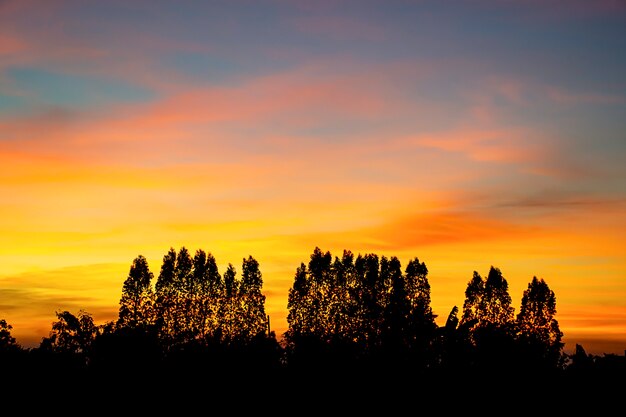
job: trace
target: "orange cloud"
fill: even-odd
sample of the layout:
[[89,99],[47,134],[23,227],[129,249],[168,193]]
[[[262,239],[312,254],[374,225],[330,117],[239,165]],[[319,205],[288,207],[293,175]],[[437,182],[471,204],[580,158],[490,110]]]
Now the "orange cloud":
[[492,129],[459,128],[451,131],[437,132],[430,134],[423,134],[403,140],[404,143],[452,152],[465,154],[468,158],[479,161],[506,163],[526,163],[542,160],[546,153],[544,147],[533,142],[528,142],[524,140],[531,133],[523,130],[498,128]]
[[325,123],[329,123],[329,119],[356,118],[371,118],[386,110],[384,96],[379,89],[373,89],[367,80],[345,77],[331,77],[327,79],[309,79],[306,74],[281,74],[257,79],[232,88],[207,88],[179,94],[168,98],[164,101],[151,106],[142,118],[132,120],[132,124],[149,125],[167,125],[183,123],[193,123],[204,124],[235,121],[247,123],[266,123],[270,121],[285,126],[309,126],[320,122],[323,115]]
[[54,312],[66,310],[76,313],[82,308],[94,315],[94,319],[100,323],[116,318],[123,280],[128,272],[127,266],[111,264],[93,264],[74,267],[66,267],[53,270],[32,270],[12,276],[0,276],[0,310],[2,317],[14,327],[12,333],[21,345],[28,347],[37,347],[42,337],[47,336],[56,317]]
[[483,242],[487,240],[514,239],[523,236],[527,238],[538,232],[532,228],[519,226],[495,219],[466,212],[458,212],[420,213],[417,206],[416,213],[374,229],[361,231],[360,235],[371,236],[374,242],[378,242],[380,248],[385,250],[416,249],[425,246],[460,243]]
[[[26,148],[35,152],[86,160],[93,164],[136,165],[149,165],[210,163],[219,165],[229,160],[241,165],[246,161],[273,165],[275,170],[287,169],[298,164],[289,154],[295,152],[306,160],[318,156],[317,165],[336,158],[331,152],[347,155],[353,162],[345,158],[332,168],[331,173],[355,163],[354,156],[373,149],[388,138],[369,132],[369,139],[352,133],[335,144],[331,137],[318,136],[314,139],[298,132],[331,125],[369,123],[375,120],[392,120],[417,108],[386,89],[386,79],[374,74],[363,74],[353,77],[341,74],[329,75],[322,71],[309,68],[255,79],[232,87],[202,87],[192,91],[172,93],[152,103],[118,105],[113,108],[78,111],[69,111],[59,108],[28,116],[0,118],[0,130],[5,140],[0,146],[3,152],[19,152]],[[372,159],[371,165],[381,163]]]
[[8,35],[0,33],[0,56],[7,55],[11,55],[21,51],[25,50],[27,46],[25,42],[18,38]]
[[564,334],[564,341],[566,342],[567,352],[573,353],[576,344],[581,344],[588,354],[600,355],[611,352],[619,354],[625,350],[623,337],[626,332],[626,305],[608,305],[604,304],[598,305],[590,304],[584,305],[561,306],[558,311],[558,316],[560,327],[567,330]]

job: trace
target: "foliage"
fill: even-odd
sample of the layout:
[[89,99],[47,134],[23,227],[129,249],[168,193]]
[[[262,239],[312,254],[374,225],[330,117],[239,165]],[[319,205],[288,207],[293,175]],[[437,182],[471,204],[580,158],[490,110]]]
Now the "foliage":
[[325,358],[332,363],[382,362],[392,359],[398,362],[406,362],[418,356],[425,366],[433,361],[434,354],[431,350],[431,341],[436,329],[435,318],[430,306],[430,286],[428,282],[426,266],[416,258],[410,261],[404,274],[398,258],[368,254],[355,256],[346,249],[340,259],[316,247],[310,257],[308,265],[302,264],[297,268],[293,284],[288,297],[288,320],[289,328],[284,335],[291,361],[306,362],[329,354],[337,355],[333,358]]
[[14,327],[8,323],[5,319],[0,319],[0,352],[12,350],[20,347],[16,341],[15,337],[12,336],[11,331]]
[[519,312],[516,319],[518,342],[524,356],[531,360],[526,361],[525,366],[534,367],[562,367],[566,358],[562,353],[564,344],[562,340],[563,334],[556,319],[556,296],[543,279],[538,279],[535,275],[523,294]]
[[[475,270],[467,285],[462,310],[453,305],[443,326],[437,326],[431,304],[431,289],[426,264],[414,256],[403,269],[399,259],[370,253],[356,255],[345,249],[339,258],[316,247],[306,263],[302,262],[296,269],[287,300],[288,328],[280,342],[270,330],[263,290],[263,275],[258,261],[252,255],[242,259],[240,278],[230,262],[222,275],[213,254],[199,249],[193,255],[183,246],[178,252],[172,248],[164,255],[156,282],[145,257],[138,255],[133,261],[122,287],[117,319],[97,326],[91,315],[82,309],[75,315],[68,311],[57,312],[50,332],[32,352],[22,349],[11,334],[12,325],[0,319],[0,353],[12,363],[13,369],[24,368],[24,359],[38,364],[55,363],[57,367],[44,369],[88,369],[113,376],[128,372],[138,375],[166,376],[184,369],[213,376],[214,380],[230,375],[280,374],[285,371],[297,375],[325,372],[327,376],[370,374],[385,370],[421,378],[437,370],[448,376],[542,375],[565,370],[571,374],[604,375],[626,367],[623,357],[612,355],[587,355],[580,344],[571,357],[563,353],[563,334],[556,319],[556,296],[544,280],[534,277],[522,295],[519,312],[515,316],[506,279],[498,268],[492,265],[485,279]],[[18,356],[6,356],[7,352],[23,352]]]

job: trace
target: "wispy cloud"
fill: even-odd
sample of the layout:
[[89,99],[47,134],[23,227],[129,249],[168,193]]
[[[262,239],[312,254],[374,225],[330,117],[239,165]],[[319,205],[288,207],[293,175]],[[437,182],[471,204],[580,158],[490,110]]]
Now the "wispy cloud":
[[525,141],[529,133],[514,129],[476,129],[470,128],[459,128],[451,131],[437,132],[419,135],[415,137],[404,139],[405,143],[409,143],[420,146],[437,149],[448,152],[462,153],[471,159],[478,161],[505,163],[520,163],[541,160],[545,153],[544,147],[534,142]]
[[618,94],[609,94],[596,92],[586,93],[582,93],[569,91],[562,88],[554,87],[547,87],[547,94],[550,100],[551,100],[558,104],[566,105],[589,104],[595,105],[596,104],[604,104],[613,105],[626,103],[626,97]]
[[307,34],[325,37],[338,40],[381,41],[387,37],[385,29],[374,22],[361,20],[349,17],[329,16],[313,16],[299,17],[291,20],[291,25],[297,30]]
[[91,314],[98,323],[115,319],[117,312],[117,304],[112,301],[121,295],[121,285],[125,276],[119,265],[103,264],[94,264],[48,270],[41,270],[0,277],[0,316],[14,327],[12,333],[24,347],[36,347],[44,336],[48,335],[53,322],[57,319],[55,313],[66,310],[76,315],[79,310],[84,310]]
[[546,209],[565,210],[590,209],[609,212],[613,211],[619,212],[626,208],[626,196],[616,197],[610,198],[576,194],[569,195],[559,191],[544,191],[544,192],[517,200],[500,204],[501,207]]

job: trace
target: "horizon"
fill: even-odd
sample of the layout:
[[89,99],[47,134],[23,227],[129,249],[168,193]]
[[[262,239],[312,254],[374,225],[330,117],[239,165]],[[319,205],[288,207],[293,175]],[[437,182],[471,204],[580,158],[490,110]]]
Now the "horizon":
[[[607,354],[613,354],[622,355],[626,354],[626,349],[620,353],[621,341],[616,341],[609,338],[604,340],[597,337],[590,340],[582,339],[576,339],[569,337],[567,333],[564,333],[563,338],[564,345],[563,352],[570,355],[574,353],[576,345],[580,345],[584,348],[586,353],[599,356]],[[266,311],[271,320],[270,331],[274,332],[278,341],[282,340],[284,334],[289,327],[285,317],[281,317],[281,310],[269,310],[266,302]],[[108,311],[99,311],[97,315],[87,309],[81,308],[74,311],[66,310],[73,314],[77,314],[80,311],[87,313],[93,317],[96,325],[102,325],[117,319],[119,305],[112,306]],[[53,314],[46,332],[42,332],[41,335],[35,334],[30,338],[26,338],[20,341],[18,337],[16,342],[26,349],[38,348],[43,338],[48,336],[52,323],[57,320],[56,316]],[[434,306],[444,307],[434,299],[431,299],[431,304],[437,325],[443,326],[451,309],[455,306],[461,311],[463,306],[464,296],[459,298],[460,303],[450,306],[446,312],[439,312]],[[151,271],[154,275],[150,285],[154,289],[157,281],[162,259],[157,260],[155,259],[151,260],[146,258]],[[512,301],[511,305],[514,307],[514,317],[519,311],[519,307],[523,291],[527,289],[527,285],[531,282],[532,276],[521,290],[518,297],[509,291]],[[216,259],[218,265],[220,276],[230,262],[223,263]],[[485,279],[490,268],[493,267],[500,269],[497,265],[491,265],[484,271],[476,271]],[[267,289],[265,283],[261,291],[266,296],[273,293],[272,289]],[[396,255],[391,254],[381,254],[373,252],[369,252],[381,257],[385,255],[388,259]],[[19,329],[12,328],[12,336],[23,334]],[[240,279],[240,265],[234,264],[237,272],[237,279]],[[337,257],[341,258],[343,250],[339,253],[333,253],[329,251],[334,258]],[[429,268],[428,272],[429,282],[432,290],[433,285],[430,278],[432,273]],[[408,262],[399,259],[403,270]],[[417,258],[428,267],[428,264],[424,260],[414,256],[409,259]],[[186,247],[192,256],[195,252],[195,249]],[[368,253],[353,252],[354,256],[365,255]],[[122,285],[124,280],[120,281],[120,297],[122,293]],[[504,277],[508,284],[507,274],[502,270]],[[303,261],[305,265],[308,264],[308,257]],[[274,325],[276,317],[278,320],[278,326]],[[558,308],[558,293],[555,293]],[[178,252],[180,248],[171,247]],[[260,267],[261,272],[263,275],[263,269],[261,264]],[[323,253],[328,252],[320,247]],[[204,251],[208,253],[215,254],[211,251]],[[258,260],[254,255],[248,255],[254,258]],[[66,309],[61,309],[57,312],[65,311]],[[151,265],[156,264],[156,269]],[[285,306],[288,300],[285,298]],[[590,350],[587,345],[591,345]],[[546,281],[548,286],[551,284]],[[127,268],[130,268],[130,262]],[[556,318],[558,322],[558,313]]]
[[260,264],[267,311],[277,338],[287,329],[287,295],[297,267],[308,259],[315,246],[340,257],[343,250],[398,258],[404,266],[415,257],[427,264],[432,308],[441,326],[453,306],[462,307],[465,289],[475,270],[484,276],[492,265],[503,272],[517,314],[522,294],[533,277],[544,279],[557,297],[557,318],[569,353],[580,343],[588,354],[625,354],[626,342],[626,3],[612,0],[538,2],[461,1],[443,4],[435,1],[259,1],[105,2],[9,0],[0,2],[0,186],[4,198],[0,208],[0,317],[13,326],[12,334],[22,346],[35,347],[48,333],[57,311],[88,311],[98,324],[116,318],[122,286],[134,257],[145,255],[156,280],[163,256],[172,247],[213,253],[222,274],[230,262],[240,271],[242,259],[252,255]]

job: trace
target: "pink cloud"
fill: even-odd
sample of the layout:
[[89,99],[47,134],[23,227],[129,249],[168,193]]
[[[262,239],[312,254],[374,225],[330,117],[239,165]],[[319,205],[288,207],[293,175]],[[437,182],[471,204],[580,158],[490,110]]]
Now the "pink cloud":
[[0,56],[7,55],[11,55],[23,51],[27,48],[27,44],[21,39],[7,34],[0,33]]
[[[185,52],[190,53],[209,53],[214,47],[206,42],[181,41],[153,33],[148,34],[132,26],[104,20],[72,20],[64,14],[70,6],[68,2],[59,1],[41,2],[25,0],[5,3],[0,9],[0,56],[4,57],[0,65],[0,70],[17,66],[33,66],[55,72],[120,80],[146,87],[158,92],[168,92],[188,87],[192,84],[188,74],[183,74],[173,68],[162,65],[160,61],[164,54]],[[106,30],[99,30],[104,22],[107,26]],[[87,36],[79,35],[87,32]]]
[[[236,151],[237,144],[229,145],[229,139],[255,141],[268,136],[278,137],[283,132],[336,123],[383,120],[414,110],[415,106],[396,96],[396,92],[387,90],[387,80],[379,75],[366,73],[353,76],[344,73],[332,74],[313,68],[305,68],[258,78],[228,87],[201,87],[174,92],[150,103],[137,103],[77,112],[69,112],[58,109],[19,118],[0,118],[0,129],[7,140],[2,146],[6,149],[30,143],[33,150],[77,153],[91,149],[104,156],[113,154],[118,155],[140,147],[143,156],[168,152],[168,156],[175,156],[175,152],[191,152],[184,144],[205,147],[210,143],[219,143],[222,151],[230,147]],[[254,138],[247,139],[227,131],[226,127],[235,123],[242,127],[255,127]],[[192,152],[197,155],[198,147]]]
[[536,161],[545,155],[545,150],[539,145],[524,140],[530,133],[523,130],[515,129],[496,128],[490,129],[458,128],[450,131],[438,132],[430,134],[423,134],[402,140],[406,143],[441,150],[447,152],[461,153],[474,160],[479,161],[506,163],[526,163]]

